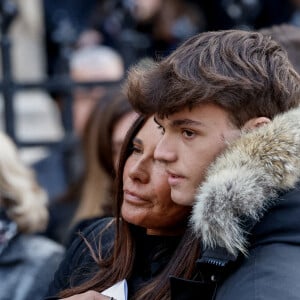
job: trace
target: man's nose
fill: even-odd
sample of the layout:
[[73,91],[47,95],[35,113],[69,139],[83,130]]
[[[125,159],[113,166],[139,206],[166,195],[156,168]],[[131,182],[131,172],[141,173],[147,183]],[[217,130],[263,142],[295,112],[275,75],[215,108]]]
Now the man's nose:
[[174,148],[171,142],[163,136],[156,146],[154,153],[154,159],[155,159],[161,162],[168,163],[172,162],[176,160],[176,153]]

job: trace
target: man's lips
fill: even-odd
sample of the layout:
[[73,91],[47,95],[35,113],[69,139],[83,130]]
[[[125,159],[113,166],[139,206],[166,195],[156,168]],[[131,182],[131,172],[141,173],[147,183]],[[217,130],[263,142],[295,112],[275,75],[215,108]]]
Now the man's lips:
[[168,182],[170,186],[174,186],[180,183],[184,178],[183,176],[179,175],[169,171],[167,171],[168,177]]
[[125,189],[124,192],[124,200],[129,202],[137,204],[136,203],[148,202],[147,201],[143,196],[136,193],[132,191]]

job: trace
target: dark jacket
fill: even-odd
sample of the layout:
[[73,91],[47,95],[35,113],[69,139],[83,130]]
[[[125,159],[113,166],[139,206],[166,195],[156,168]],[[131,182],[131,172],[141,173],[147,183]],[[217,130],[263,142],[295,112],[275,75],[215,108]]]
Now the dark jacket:
[[191,282],[178,279],[172,279],[172,299],[202,299],[233,300],[237,299],[250,300],[265,300],[300,299],[300,168],[300,109],[295,109],[275,118],[272,122],[250,133],[245,133],[219,157],[209,169],[206,181],[199,187],[196,198],[191,220],[194,231],[199,237],[203,245],[203,253],[197,262],[201,276],[201,280]]
[[[127,279],[129,299],[142,285],[160,273],[161,271],[170,260],[181,238],[177,237],[150,236],[146,235],[144,230],[135,228],[136,256],[131,277]],[[77,286],[82,283],[88,281],[99,269],[88,248],[82,237],[77,237],[68,250],[65,257],[57,271],[51,284],[50,284],[46,299],[59,299],[58,293],[67,288]],[[86,228],[82,234],[90,243],[94,252],[97,253],[100,246],[103,256],[109,255],[111,247],[114,241],[115,230],[113,222],[110,226],[106,226],[114,219],[110,218],[101,218]]]
[[54,273],[62,259],[64,252],[64,248],[56,243],[43,237],[34,235],[27,235],[18,235],[11,240],[0,256],[0,280],[1,284],[0,295],[0,300],[40,300],[45,296],[49,284],[53,277]]
[[[46,299],[59,299],[58,293],[63,290],[73,286],[77,286],[81,283],[90,279],[98,270],[98,266],[92,256],[90,251],[82,238],[78,236],[68,249],[64,258],[54,276],[54,280],[50,283]],[[107,225],[111,218],[107,218],[103,219],[100,219],[92,224],[81,233],[91,245],[93,250],[97,253],[99,246],[98,239],[99,241],[99,235]],[[102,252],[107,256],[109,248],[114,239],[114,229],[111,225],[103,234],[101,240]]]

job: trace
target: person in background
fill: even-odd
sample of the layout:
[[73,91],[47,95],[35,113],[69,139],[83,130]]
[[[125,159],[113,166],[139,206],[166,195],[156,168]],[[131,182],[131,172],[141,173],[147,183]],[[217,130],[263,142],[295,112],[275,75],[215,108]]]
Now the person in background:
[[[108,81],[116,82],[119,87],[118,82],[122,80],[125,72],[122,58],[118,52],[109,47],[101,45],[92,45],[75,49],[70,58],[70,76],[75,82]],[[74,97],[73,104],[73,123],[75,134],[80,137],[81,136],[87,120],[91,112],[99,99],[105,95],[106,89],[104,85],[91,88],[79,87],[74,89],[73,96]]]
[[[111,83],[113,88],[118,88],[124,75],[124,64],[122,58],[117,51],[109,47],[100,45],[94,45],[75,49],[70,58],[70,77],[75,82],[89,82],[98,81]],[[82,135],[88,118],[93,109],[98,101],[100,101],[110,87],[106,86],[104,84],[91,87],[75,87],[73,91],[72,115],[74,138],[75,140],[70,151],[71,155],[65,160],[69,161],[69,168],[68,172],[69,178],[69,185],[75,184],[81,176],[84,169],[81,149]]]
[[205,29],[205,16],[202,12],[201,8],[190,1],[176,0],[154,0],[150,1],[146,0],[132,1],[98,1],[90,17],[90,27],[83,30],[78,39],[78,44],[83,45],[100,44],[107,45],[117,50],[122,56],[125,62],[126,68],[137,62],[139,59],[147,57],[154,58],[164,56],[170,52],[179,44],[189,37],[196,33]]
[[251,300],[298,299],[300,290],[299,276],[300,264],[300,224],[299,220],[300,208],[299,196],[300,168],[300,77],[288,59],[286,51],[273,39],[258,32],[238,30],[226,30],[198,34],[185,42],[168,57],[146,69],[137,66],[128,73],[127,95],[130,102],[139,113],[154,114],[157,125],[161,128],[162,135],[154,153],[154,158],[164,164],[171,190],[172,200],[177,204],[191,206],[190,225],[192,229],[191,244],[177,253],[178,260],[201,244],[201,255],[193,262],[188,259],[183,261],[182,267],[193,264],[197,268],[198,276],[193,278],[171,278],[171,299],[205,299],[228,300],[236,299]]
[[128,101],[119,90],[120,89],[116,88],[105,91],[106,93],[95,105],[93,110],[86,123],[80,140],[83,158],[83,171],[79,180],[69,189],[67,193],[50,205],[50,220],[47,234],[52,238],[64,244],[68,244],[72,238],[73,234],[82,229],[95,218],[112,215],[112,199],[114,191],[113,182],[115,178],[117,163],[122,143],[129,128],[131,126],[136,115]]
[[288,57],[291,62],[298,73],[300,74],[300,27],[292,25],[285,23],[281,24],[272,26],[270,27],[262,28],[258,31],[263,34],[270,37],[279,43],[287,52]]
[[21,300],[40,300],[44,295],[56,269],[61,261],[64,254],[64,248],[53,241],[37,234],[44,231],[47,225],[48,220],[47,201],[47,196],[45,192],[37,183],[33,171],[22,162],[17,148],[8,136],[0,131],[0,142],[1,146],[0,161],[0,279],[1,283],[0,298],[4,300],[8,299]]
[[85,226],[96,218],[104,216],[111,216],[113,213],[113,200],[115,187],[114,184],[122,145],[127,133],[137,116],[125,96],[117,89],[111,89],[97,105],[87,122],[83,137],[83,142],[82,144],[85,163],[85,171],[82,180],[82,188],[80,202],[71,224],[76,225],[73,232],[81,231]]
[[[23,1],[18,0],[14,1],[5,1],[12,4],[10,9],[16,8],[17,14],[13,20],[9,29],[9,37],[12,45],[11,49],[11,72],[14,79],[20,83],[27,82],[41,82],[46,79],[46,64],[44,38],[44,32],[42,8],[42,4],[40,0],[33,0]],[[14,124],[16,137],[20,141],[25,141],[37,142],[48,140],[54,142],[59,141],[63,136],[63,128],[60,120],[58,108],[47,92],[41,89],[28,89],[15,92],[13,96],[15,120]],[[45,147],[21,147],[19,152],[23,161],[28,165],[32,165],[47,155],[50,151]],[[0,96],[0,130],[4,130],[4,105],[2,95]],[[4,70],[1,64],[1,79],[5,72],[10,70]]]
[[[16,90],[12,89],[13,97],[12,102],[14,119],[7,119],[3,95],[0,93],[0,130],[6,131],[5,121],[11,122],[14,130],[14,136],[12,132],[8,132],[19,147],[19,153],[23,162],[34,169],[38,183],[46,190],[50,200],[61,192],[64,186],[64,183],[60,176],[52,176],[53,164],[43,165],[43,161],[50,155],[52,150],[50,146],[38,145],[46,141],[56,143],[60,141],[64,135],[64,129],[60,117],[60,113],[58,108],[53,99],[48,92],[42,89],[20,89]],[[8,62],[0,66],[1,70],[0,75],[1,79],[6,78],[8,72],[10,71],[13,78],[18,84],[29,83],[40,83],[45,81],[47,76],[44,37],[43,14],[42,0],[29,0],[27,1],[17,0],[15,1],[2,1],[1,5],[3,20],[5,19],[5,12],[10,11],[11,14],[16,8],[17,13],[8,30],[8,42],[11,42],[10,54],[11,58],[11,70],[7,69]],[[21,145],[22,142],[29,143],[27,146]],[[35,143],[34,147],[31,143]]]
[[74,50],[70,59],[70,78],[76,82],[107,81],[112,81],[114,85],[109,87],[102,85],[98,85],[94,87],[75,87],[73,93],[72,114],[74,137],[71,148],[67,145],[67,151],[60,151],[51,155],[56,156],[60,163],[57,167],[57,173],[63,175],[65,184],[64,190],[51,201],[50,212],[50,220],[46,235],[55,240],[63,244],[67,242],[70,222],[73,218],[80,197],[82,182],[85,170],[86,158],[83,153],[83,136],[88,118],[95,108],[105,95],[109,89],[118,89],[120,85],[119,81],[123,78],[124,72],[124,67],[123,62],[119,54],[114,50],[108,47],[102,46],[92,46]]
[[[38,176],[39,183],[47,190],[50,203],[61,197],[68,190],[70,185],[74,184],[81,176],[83,167],[82,156],[80,149],[80,140],[85,123],[96,102],[105,94],[106,86],[97,86],[93,88],[76,87],[73,91],[72,113],[73,133],[71,138],[64,143],[57,146],[52,147],[47,156],[36,162],[33,166]],[[75,81],[112,81],[117,83],[122,79],[124,72],[124,66],[120,56],[117,52],[110,48],[102,46],[96,47],[87,47],[83,49],[74,49],[70,58],[70,78]],[[64,101],[60,94],[56,98],[57,107],[62,108]],[[44,123],[41,118],[40,122]],[[60,110],[60,117],[62,115]]]
[[44,39],[46,54],[46,61],[47,73],[50,77],[54,77],[62,72],[62,65],[65,59],[65,50],[68,50],[73,47],[81,31],[85,29],[88,25],[89,16],[95,8],[96,0],[75,0],[77,1],[69,0],[36,0],[42,7],[41,16],[43,16],[45,36]]
[[288,21],[287,22],[292,25],[300,27],[300,1],[298,0],[290,0],[286,2],[290,5],[292,9],[290,17]]
[[[178,262],[176,256],[176,249],[180,243],[185,244],[189,241],[181,241],[182,236],[186,230],[188,217],[191,207],[174,204],[170,197],[170,188],[167,181],[167,176],[161,164],[153,158],[154,150],[160,138],[160,133],[152,117],[146,118],[140,115],[128,133],[121,152],[118,176],[116,199],[116,216],[112,218],[104,218],[93,223],[73,243],[67,252],[66,257],[59,268],[49,288],[47,299],[59,299],[69,297],[66,299],[107,299],[98,293],[126,278],[128,286],[128,299],[148,299],[154,300],[168,299],[169,291],[169,274],[180,275],[192,274],[194,268],[192,265],[183,268]],[[187,252],[188,257],[195,254]]]

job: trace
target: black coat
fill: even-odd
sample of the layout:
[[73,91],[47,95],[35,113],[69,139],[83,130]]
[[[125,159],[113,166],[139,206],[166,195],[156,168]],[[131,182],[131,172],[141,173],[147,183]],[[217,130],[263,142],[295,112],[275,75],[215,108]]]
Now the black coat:
[[[129,299],[141,286],[154,277],[159,274],[170,260],[181,238],[179,237],[148,236],[142,229],[135,229],[136,245],[136,256],[131,277],[127,279]],[[91,255],[90,251],[81,237],[75,239],[67,251],[66,255],[55,275],[52,283],[50,284],[46,299],[58,299],[58,293],[67,288],[76,286],[90,279],[99,269]],[[98,248],[100,245],[103,255],[109,254],[109,250],[114,240],[114,236],[115,230],[113,225],[107,228],[100,238],[99,234],[112,218],[101,218],[93,223],[84,230],[83,234],[91,244],[94,251],[98,254]]]
[[[77,286],[81,283],[91,278],[98,271],[98,267],[91,255],[90,252],[82,238],[77,237],[68,249],[64,258],[54,276],[53,280],[50,284],[48,290],[46,299],[59,299],[58,294],[59,292],[72,286]],[[108,219],[100,219],[86,228],[82,234],[86,237],[91,244],[93,249],[97,252],[98,246],[96,238],[98,233],[104,228],[108,221]],[[110,227],[105,233],[102,238],[103,244],[107,246],[114,240],[114,230]]]
[[[206,283],[198,281],[187,281],[174,278],[171,280],[172,300],[192,300],[194,299],[209,300],[213,299],[218,300],[266,300],[283,299],[293,300],[300,299],[300,190],[297,188],[280,197],[279,204],[272,208],[259,223],[255,225],[250,236],[251,244],[249,248],[249,252],[248,257],[239,257],[229,269],[228,274],[217,284],[208,280]],[[211,266],[212,275],[214,266]],[[199,267],[201,272],[202,265]]]

